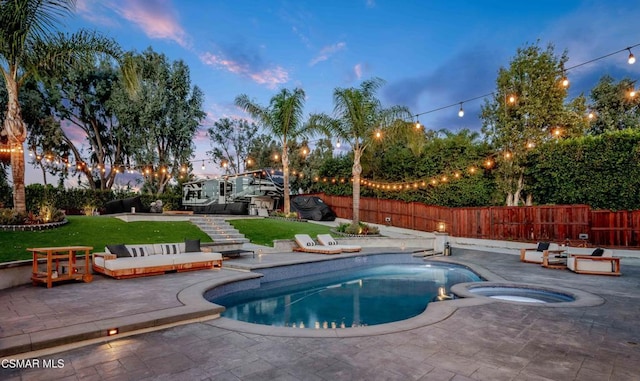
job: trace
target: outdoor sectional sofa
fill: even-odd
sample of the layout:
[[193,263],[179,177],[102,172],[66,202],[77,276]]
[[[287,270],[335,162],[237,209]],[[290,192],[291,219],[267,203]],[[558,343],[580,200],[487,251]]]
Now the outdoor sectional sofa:
[[93,253],[92,269],[96,272],[119,279],[163,274],[172,271],[178,272],[217,268],[222,268],[222,253],[207,251],[207,248],[200,248],[199,240],[188,241],[179,243],[112,245],[108,245],[103,253]]
[[584,274],[610,275],[619,276],[621,275],[620,268],[620,257],[613,257],[613,252],[609,249],[603,249],[599,248],[595,249],[591,255],[573,253],[572,247],[567,250],[568,257],[567,260],[567,268],[574,272]]

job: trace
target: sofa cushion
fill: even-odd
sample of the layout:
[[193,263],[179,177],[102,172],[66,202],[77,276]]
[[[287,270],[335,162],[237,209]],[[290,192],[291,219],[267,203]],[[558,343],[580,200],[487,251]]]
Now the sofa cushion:
[[198,239],[196,240],[185,240],[185,253],[190,252],[199,252],[201,251],[200,244],[200,240]]
[[550,243],[548,242],[539,242],[537,247],[537,251],[542,252],[549,249]]
[[153,267],[172,266],[173,262],[171,256],[157,255],[150,255],[152,256],[140,257],[118,258],[114,260],[108,260],[104,262],[104,268],[111,270],[117,270],[132,269]]
[[108,248],[109,253],[114,254],[119,258],[123,258],[130,257],[132,256],[125,245],[123,244],[116,244],[112,245],[107,245],[107,250]]
[[221,253],[213,252],[199,252],[195,253],[191,252],[189,253],[184,253],[176,255],[172,255],[174,265],[179,265],[191,263],[196,263],[212,261],[219,261],[223,259]]
[[600,248],[596,248],[592,253],[591,256],[602,256],[604,253],[604,249]]

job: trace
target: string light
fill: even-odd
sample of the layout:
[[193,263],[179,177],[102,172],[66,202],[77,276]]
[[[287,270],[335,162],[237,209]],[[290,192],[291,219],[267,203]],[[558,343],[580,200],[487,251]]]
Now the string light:
[[458,112],[458,115],[461,119],[464,115],[464,111],[462,106],[462,102],[460,102],[460,108]]
[[201,168],[204,172],[205,168],[205,163],[203,159]]
[[563,88],[568,88],[570,83],[569,82],[568,78],[566,77],[566,73],[565,75],[563,71],[563,75],[561,83]]
[[[562,86],[566,88],[569,86],[569,81],[565,74],[569,71],[576,68],[601,60],[620,53],[629,51],[628,64],[635,64],[635,57],[630,49],[640,46],[640,43],[630,46],[592,59],[566,68],[559,74],[563,74]],[[422,115],[428,114],[446,109],[466,103],[491,96],[495,94],[495,92],[491,92],[451,104],[426,111],[412,115],[417,118]],[[516,103],[517,99],[514,94],[508,94],[505,99],[508,103],[512,105]]]

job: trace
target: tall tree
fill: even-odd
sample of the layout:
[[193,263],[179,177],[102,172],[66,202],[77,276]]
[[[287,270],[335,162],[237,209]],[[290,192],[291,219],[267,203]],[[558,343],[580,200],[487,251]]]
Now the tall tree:
[[[545,50],[536,45],[530,45],[518,49],[508,68],[500,68],[496,82],[497,87],[491,100],[486,100],[482,108],[481,117],[483,121],[482,132],[497,152],[495,159],[497,166],[499,188],[505,195],[506,205],[514,206],[520,203],[523,190],[525,190],[525,169],[526,157],[530,149],[550,139],[583,135],[587,125],[585,99],[581,96],[566,105],[567,87],[562,84],[564,78],[564,66],[568,58],[566,52],[557,57],[553,45],[548,45]],[[532,204],[532,198],[528,194],[526,204]]]
[[295,140],[297,137],[304,136],[306,132],[302,122],[305,97],[304,90],[297,88],[292,91],[287,89],[283,89],[271,98],[269,106],[265,107],[258,104],[253,101],[245,94],[238,95],[235,100],[236,105],[244,110],[259,121],[263,126],[280,139],[282,150],[280,155],[283,171],[284,203],[283,210],[286,214],[290,213],[290,201],[289,156],[289,141]]
[[589,133],[594,134],[601,134],[608,131],[613,131],[627,129],[635,129],[640,128],[640,94],[632,92],[634,89],[635,81],[625,78],[616,83],[611,76],[605,75],[591,91],[590,96],[592,102],[590,107],[592,115],[592,120],[589,129]]
[[249,141],[248,155],[247,160],[251,162],[247,162],[247,169],[251,169],[272,168],[274,161],[274,154],[282,150],[281,146],[273,139],[272,135],[260,134]]
[[142,173],[145,181],[144,188],[147,193],[162,194],[171,179],[178,178],[192,156],[194,149],[193,141],[199,125],[206,115],[202,109],[204,95],[199,87],[191,85],[189,67],[181,60],[170,62],[164,54],[156,53],[150,48],[144,52],[133,57],[138,74],[138,82],[137,99],[128,101],[124,96],[114,108],[119,122],[133,137],[140,137],[129,141],[133,163]]
[[333,95],[334,108],[333,117],[326,114],[315,114],[310,116],[308,124],[310,129],[320,129],[351,146],[353,153],[352,177],[353,181],[353,208],[352,225],[357,226],[360,221],[359,209],[360,199],[360,182],[362,170],[361,159],[363,153],[372,141],[383,134],[406,124],[402,119],[409,119],[411,115],[407,108],[399,106],[393,106],[385,109],[376,95],[377,90],[383,85],[384,81],[378,78],[363,81],[359,88],[335,88]]
[[[63,129],[59,124],[52,129],[40,131],[32,130],[31,140],[38,137],[40,141],[37,145],[46,151],[61,147],[59,154],[71,165],[74,158],[73,171],[83,175],[92,189],[111,189],[115,181],[116,175],[123,166],[130,137],[118,122],[114,114],[113,107],[118,89],[123,86],[118,70],[110,60],[95,60],[92,64],[81,67],[71,67],[58,73],[55,77],[43,77],[48,99],[57,120],[66,120],[70,125]],[[128,103],[129,99],[126,95],[121,101]],[[83,149],[83,144],[88,144],[88,149]],[[66,172],[66,166],[60,169]],[[125,94],[124,88],[120,93]]]
[[0,62],[0,71],[4,79],[8,95],[8,101],[1,134],[12,148],[11,157],[11,164],[13,185],[14,209],[20,212],[26,212],[26,206],[24,180],[25,168],[25,157],[23,144],[27,137],[27,127],[23,120],[19,97],[20,88],[28,76],[45,72],[55,73],[61,67],[83,64],[97,52],[104,53],[117,57],[121,52],[115,42],[91,32],[80,31],[70,36],[55,32],[59,19],[72,13],[75,5],[75,0],[13,0],[0,2]]
[[250,123],[244,119],[233,119],[223,118],[213,123],[215,125],[207,130],[210,140],[213,149],[207,153],[214,161],[227,169],[230,173],[235,174],[245,171],[248,163],[249,155],[249,144],[256,135],[258,128],[254,123]]

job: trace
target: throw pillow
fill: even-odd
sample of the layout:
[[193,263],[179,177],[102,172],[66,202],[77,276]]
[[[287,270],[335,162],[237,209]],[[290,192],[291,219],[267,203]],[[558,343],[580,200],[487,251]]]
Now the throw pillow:
[[108,249],[111,254],[115,254],[117,258],[124,257],[131,257],[131,253],[128,250],[124,244],[117,244],[115,245],[107,245]]
[[200,244],[200,240],[198,239],[196,240],[185,240],[185,252],[199,252],[201,251]]
[[600,248],[597,248],[592,252],[591,256],[602,256],[604,252],[604,249]]
[[537,251],[540,252],[542,252],[549,249],[550,243],[548,242],[539,242],[537,247]]
[[177,244],[162,244],[162,246],[163,254],[167,255],[168,254],[177,254],[179,253],[179,249]]

